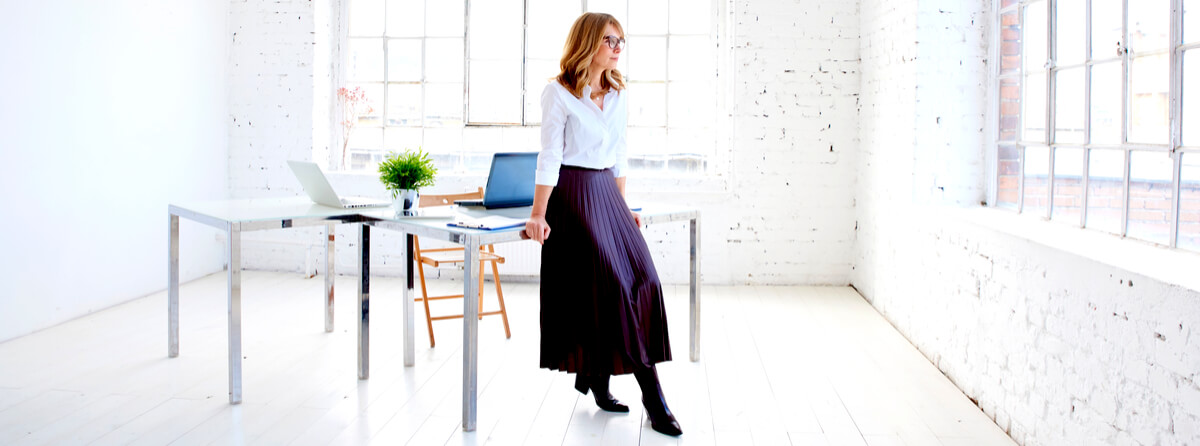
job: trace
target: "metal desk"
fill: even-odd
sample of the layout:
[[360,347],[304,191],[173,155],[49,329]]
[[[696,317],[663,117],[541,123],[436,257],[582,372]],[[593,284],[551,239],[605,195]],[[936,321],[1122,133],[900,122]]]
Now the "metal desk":
[[[183,217],[226,232],[227,280],[229,379],[229,400],[232,405],[242,401],[241,306],[240,274],[241,270],[241,232],[248,231],[308,226],[325,226],[327,236],[325,242],[325,332],[333,332],[334,292],[334,225],[338,223],[353,223],[362,221],[363,217],[354,210],[334,208],[314,204],[306,196],[281,199],[254,199],[201,202],[168,206],[168,357],[177,357],[179,353],[179,218]],[[358,291],[361,307],[360,312],[358,369],[360,379],[367,379],[368,306],[369,246],[369,233],[359,224],[359,257],[360,261]]]
[[[402,258],[411,258],[412,235],[463,244],[467,258],[463,263],[464,274],[463,361],[463,429],[470,432],[476,429],[478,386],[478,290],[479,246],[523,240],[523,227],[492,231],[476,230],[447,226],[447,220],[398,218],[390,208],[362,212],[364,219],[363,234],[367,234],[365,226],[370,225],[400,232],[406,236]],[[689,348],[691,361],[699,361],[700,298],[699,294],[700,220],[699,211],[682,206],[645,206],[640,213],[644,224],[653,224],[685,220],[690,222],[690,292]],[[404,288],[404,364],[411,367],[414,363],[414,339],[413,262],[409,261],[404,269],[407,284]],[[501,215],[518,218],[528,218],[530,207],[487,211],[463,211],[470,216]]]

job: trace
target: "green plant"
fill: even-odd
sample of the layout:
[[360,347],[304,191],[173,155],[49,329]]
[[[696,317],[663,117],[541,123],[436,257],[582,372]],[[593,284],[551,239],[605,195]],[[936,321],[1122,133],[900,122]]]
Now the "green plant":
[[420,188],[433,185],[437,170],[428,154],[419,149],[415,152],[407,150],[401,154],[389,153],[379,165],[380,180],[392,193],[393,199],[397,197],[402,189],[419,190]]

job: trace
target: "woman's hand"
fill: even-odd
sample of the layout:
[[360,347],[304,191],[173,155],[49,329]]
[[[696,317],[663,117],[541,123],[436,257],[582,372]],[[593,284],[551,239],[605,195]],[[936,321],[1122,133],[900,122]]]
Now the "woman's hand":
[[551,229],[546,221],[544,216],[531,216],[525,225],[525,234],[531,239],[538,242],[540,244],[544,244],[544,242],[549,236]]
[[642,221],[639,213],[631,211],[631,213],[636,225],[640,228],[642,227]]

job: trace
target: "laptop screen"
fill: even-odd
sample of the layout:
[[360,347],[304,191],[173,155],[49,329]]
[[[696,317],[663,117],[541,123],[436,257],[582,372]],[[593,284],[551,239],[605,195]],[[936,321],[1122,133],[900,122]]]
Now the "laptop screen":
[[496,153],[493,158],[483,204],[488,207],[503,206],[525,206],[532,205],[534,196],[537,152],[518,152],[514,153]]

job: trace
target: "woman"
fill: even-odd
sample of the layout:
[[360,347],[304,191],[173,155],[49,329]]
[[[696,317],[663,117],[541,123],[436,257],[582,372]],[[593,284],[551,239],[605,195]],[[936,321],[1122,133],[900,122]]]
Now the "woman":
[[608,392],[610,376],[633,373],[641,387],[644,405],[654,430],[675,437],[683,432],[665,403],[654,364],[671,359],[661,288],[649,251],[640,231],[640,216],[630,211],[624,199],[626,162],[626,93],[622,75],[615,69],[626,40],[619,22],[609,14],[585,13],[575,21],[570,31],[560,63],[561,73],[542,91],[541,151],[538,157],[534,206],[525,229],[527,236],[542,244],[541,289],[541,367],[577,374],[575,387],[582,393],[592,392],[599,408],[615,413],[629,410]]

